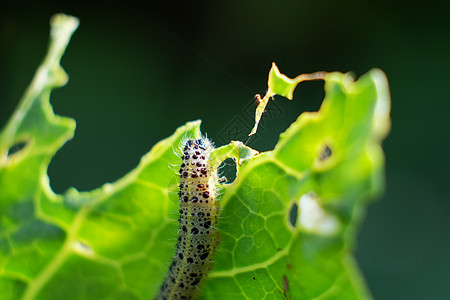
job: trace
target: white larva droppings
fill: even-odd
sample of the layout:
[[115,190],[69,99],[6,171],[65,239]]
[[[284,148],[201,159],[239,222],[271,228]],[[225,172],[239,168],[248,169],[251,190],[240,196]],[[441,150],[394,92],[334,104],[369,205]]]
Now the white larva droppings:
[[323,235],[330,235],[334,234],[338,231],[339,227],[339,222],[336,217],[326,212],[319,204],[317,200],[317,196],[313,193],[309,193],[302,196],[299,201],[299,218],[300,226],[307,231],[310,232]]
[[77,241],[72,244],[74,251],[84,256],[93,256],[94,254],[94,252],[90,246],[86,243],[79,241]]
[[198,287],[212,267],[212,258],[215,248],[219,241],[216,228],[218,211],[218,206],[216,202],[216,191],[217,177],[210,165],[210,152],[214,148],[207,138],[196,140],[188,140],[183,150],[182,163],[179,171],[180,181],[179,199],[180,203],[180,228],[176,253],[166,278],[156,299],[192,299],[198,291]]

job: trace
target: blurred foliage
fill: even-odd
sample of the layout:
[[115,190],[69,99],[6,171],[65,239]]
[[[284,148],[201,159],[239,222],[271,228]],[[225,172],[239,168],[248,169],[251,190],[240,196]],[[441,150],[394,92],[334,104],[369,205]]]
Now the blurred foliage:
[[[203,288],[202,297],[206,299],[253,298],[274,298],[311,299],[319,296],[325,299],[364,299],[370,297],[351,255],[354,247],[355,231],[365,210],[366,200],[374,197],[382,191],[384,159],[380,144],[389,130],[389,97],[385,75],[380,70],[373,70],[356,81],[350,75],[337,72],[327,74],[325,78],[326,97],[319,112],[302,114],[281,137],[274,150],[258,154],[237,141],[217,149],[213,155],[220,161],[230,156],[237,161],[238,175],[234,182],[223,186],[220,227],[223,239],[217,250],[214,267]],[[54,115],[49,100],[51,90],[66,83],[67,76],[58,63],[71,35],[78,25],[76,19],[63,15],[53,17],[49,51],[18,107],[0,135],[0,204],[1,211],[0,268],[2,299],[104,299],[147,299],[156,293],[164,277],[173,252],[177,226],[176,178],[168,165],[180,162],[173,150],[184,136],[200,137],[200,121],[190,122],[178,128],[174,134],[158,143],[143,157],[136,168],[114,183],[89,192],[79,192],[72,187],[64,195],[54,194],[50,187],[47,169],[54,154],[74,134],[75,122],[71,119]],[[269,88],[275,91],[289,83],[281,73],[279,80],[269,80]]]

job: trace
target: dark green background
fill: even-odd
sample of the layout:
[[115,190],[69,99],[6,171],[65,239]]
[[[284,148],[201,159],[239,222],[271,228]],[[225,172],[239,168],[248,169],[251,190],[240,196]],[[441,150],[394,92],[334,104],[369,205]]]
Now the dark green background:
[[[387,191],[382,200],[371,205],[360,233],[356,256],[375,299],[449,299],[450,262],[449,217],[449,175],[450,45],[450,22],[444,1],[428,1],[419,3],[382,1],[342,1],[329,3],[321,1],[228,1],[175,2],[138,4],[118,1],[71,5],[52,2],[33,4],[21,1],[0,4],[0,128],[4,125],[31,79],[46,50],[50,16],[58,11],[78,16],[81,22],[61,63],[70,76],[69,85],[52,93],[52,103],[57,114],[75,118],[77,122],[76,136],[57,153],[49,168],[52,188],[58,193],[73,185],[80,190],[89,190],[117,179],[136,166],[140,157],[158,141],[170,135],[175,129],[189,120],[203,119],[202,129],[220,146],[231,139],[242,139],[251,130],[254,107],[253,94],[265,92],[268,71],[273,60],[282,72],[292,77],[302,73],[317,71],[353,71],[358,77],[374,67],[383,68],[389,79],[392,97],[392,131],[384,144],[387,162]],[[317,110],[323,98],[323,82],[313,82],[300,85],[291,102],[280,97],[276,103],[271,102],[259,132],[248,144],[259,150],[272,150],[280,134],[304,110]]]

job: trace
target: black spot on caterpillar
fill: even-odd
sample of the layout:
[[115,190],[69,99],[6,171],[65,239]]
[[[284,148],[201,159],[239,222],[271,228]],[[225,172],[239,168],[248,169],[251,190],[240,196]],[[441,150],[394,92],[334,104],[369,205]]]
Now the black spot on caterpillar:
[[216,202],[216,189],[217,179],[216,172],[212,169],[210,161],[210,153],[213,148],[212,144],[207,138],[195,140],[188,140],[183,150],[182,163],[179,171],[180,179],[179,201],[180,205],[180,226],[177,249],[167,276],[156,299],[192,299],[198,291],[198,287],[212,267],[212,256],[219,241],[216,228],[218,211],[218,206]]

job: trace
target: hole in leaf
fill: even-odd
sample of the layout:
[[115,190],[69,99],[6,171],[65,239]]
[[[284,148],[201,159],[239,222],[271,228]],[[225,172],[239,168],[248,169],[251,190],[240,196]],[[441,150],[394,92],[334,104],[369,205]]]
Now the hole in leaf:
[[325,145],[322,149],[319,154],[319,160],[323,162],[324,161],[331,157],[332,153],[332,149],[327,145]]
[[297,203],[293,203],[289,212],[289,221],[292,227],[295,227],[296,225],[298,213],[298,205]]
[[17,143],[16,143],[8,149],[8,152],[7,156],[10,156],[19,152],[25,148],[25,147],[28,143],[28,141],[22,141]]
[[233,183],[237,176],[237,166],[235,160],[231,158],[227,158],[220,164],[218,168],[218,172],[219,182],[229,184]]

